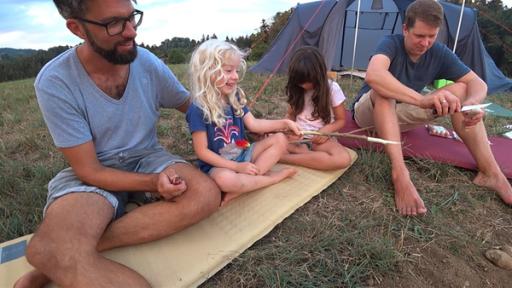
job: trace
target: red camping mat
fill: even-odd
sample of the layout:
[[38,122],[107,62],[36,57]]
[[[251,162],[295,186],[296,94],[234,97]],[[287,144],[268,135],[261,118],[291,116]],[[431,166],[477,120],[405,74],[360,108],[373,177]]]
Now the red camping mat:
[[[437,162],[450,164],[455,166],[473,170],[477,169],[476,163],[465,145],[461,142],[453,139],[434,136],[430,135],[425,127],[419,127],[412,130],[402,133],[403,151],[404,156],[432,160]],[[502,137],[490,137],[491,149],[498,164],[507,178],[512,179],[512,140]],[[356,139],[341,137],[337,140],[345,146],[354,149],[372,149],[378,151],[382,151],[383,145]],[[359,128],[353,119],[350,111],[346,111],[346,122],[345,127],[340,131],[347,133],[359,129]],[[367,135],[366,131],[354,133],[354,134]]]

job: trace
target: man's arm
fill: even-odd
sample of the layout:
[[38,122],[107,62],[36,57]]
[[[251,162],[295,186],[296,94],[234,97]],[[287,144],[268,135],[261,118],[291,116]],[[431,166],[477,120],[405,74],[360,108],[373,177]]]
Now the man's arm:
[[422,95],[414,90],[404,85],[389,72],[390,60],[385,54],[377,54],[372,57],[369,63],[365,80],[373,90],[383,97],[414,105],[426,109],[435,109],[438,115],[447,115],[460,111],[461,106],[459,98],[447,90],[441,89],[427,95]]
[[190,105],[190,98],[188,98],[185,102],[176,108],[179,111],[183,113],[186,113],[188,109],[188,108]]
[[467,94],[463,104],[466,105],[480,104],[485,98],[487,94],[487,85],[475,72],[471,71],[462,77],[456,80],[457,83],[462,83],[466,84],[467,90]]
[[366,74],[365,80],[372,89],[380,95],[386,98],[394,99],[401,102],[408,103],[413,105],[420,106],[422,95],[410,88],[404,85],[393,76],[389,71],[391,60],[385,54],[375,54],[370,60]]
[[[471,105],[480,104],[485,98],[487,94],[487,85],[477,74],[472,71],[460,78],[456,80],[456,83],[464,83],[466,86],[466,94],[463,100],[462,105]],[[485,113],[482,109],[478,111],[471,111],[463,113],[464,117],[464,125],[467,127],[473,126],[483,119]]]
[[184,182],[175,184],[176,173],[171,169],[167,169],[161,173],[154,173],[150,174],[129,172],[111,168],[102,165],[97,158],[93,142],[91,141],[69,148],[59,148],[75,173],[80,180],[90,185],[95,186],[108,191],[130,191],[157,192],[165,198],[169,200],[171,194],[175,196],[177,191],[182,191],[186,185]]

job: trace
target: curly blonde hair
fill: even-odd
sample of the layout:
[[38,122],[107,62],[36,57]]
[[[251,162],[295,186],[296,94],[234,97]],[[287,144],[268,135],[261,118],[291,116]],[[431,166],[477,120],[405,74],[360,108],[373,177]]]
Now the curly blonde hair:
[[[246,70],[245,54],[239,48],[232,44],[225,41],[215,39],[211,39],[202,43],[192,54],[190,62],[190,74],[191,96],[192,100],[203,112],[205,119],[208,123],[214,123],[218,126],[224,125],[226,116],[224,112],[225,106],[223,101],[221,92],[215,83],[224,80],[225,76],[223,72],[222,67],[226,60],[240,58],[240,63],[239,67],[241,80]],[[232,106],[236,116],[243,117],[243,108],[247,102],[244,92],[238,87],[234,92],[228,95],[228,104]]]

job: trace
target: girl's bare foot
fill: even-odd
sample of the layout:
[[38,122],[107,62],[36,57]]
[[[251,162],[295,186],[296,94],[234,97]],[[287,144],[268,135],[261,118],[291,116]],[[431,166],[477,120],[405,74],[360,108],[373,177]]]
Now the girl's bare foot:
[[291,177],[297,173],[297,170],[294,168],[290,167],[286,167],[278,171],[269,171],[263,175],[273,178],[272,179],[276,182],[274,182],[272,183],[277,183],[281,181],[286,178]]

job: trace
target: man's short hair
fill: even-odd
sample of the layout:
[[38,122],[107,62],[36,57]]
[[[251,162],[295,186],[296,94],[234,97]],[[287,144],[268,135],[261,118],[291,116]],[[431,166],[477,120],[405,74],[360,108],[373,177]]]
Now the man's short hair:
[[[87,11],[87,5],[89,4],[90,0],[53,0],[54,3],[62,17],[65,19],[81,17],[84,17]],[[131,0],[135,3],[138,2],[135,0]]]
[[415,24],[416,20],[420,20],[431,26],[436,27],[440,27],[443,21],[443,17],[444,15],[442,6],[435,0],[416,0],[407,7],[405,14],[405,22],[406,28],[413,28]]

